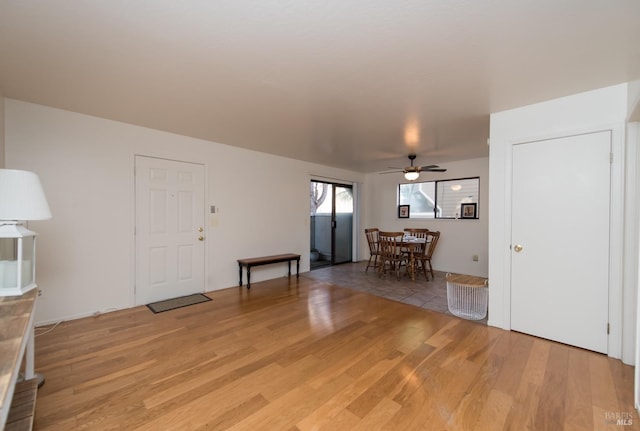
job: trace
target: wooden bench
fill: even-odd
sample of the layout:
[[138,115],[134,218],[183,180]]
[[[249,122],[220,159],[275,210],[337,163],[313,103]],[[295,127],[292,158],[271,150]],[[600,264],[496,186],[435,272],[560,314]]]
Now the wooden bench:
[[299,271],[300,255],[298,254],[288,253],[290,254],[284,254],[260,257],[238,259],[239,271],[239,286],[243,286],[243,274],[242,267],[247,267],[247,288],[250,289],[250,276],[252,267],[283,262],[288,262],[288,276],[291,277],[291,263],[294,259],[297,263],[296,272],[296,277],[299,278]]

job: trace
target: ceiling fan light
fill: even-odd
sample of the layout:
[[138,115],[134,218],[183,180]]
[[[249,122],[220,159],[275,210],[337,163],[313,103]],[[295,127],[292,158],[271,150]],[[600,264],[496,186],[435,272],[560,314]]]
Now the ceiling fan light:
[[413,181],[419,178],[419,172],[415,171],[407,171],[409,172],[405,172],[404,175],[405,179],[409,181]]

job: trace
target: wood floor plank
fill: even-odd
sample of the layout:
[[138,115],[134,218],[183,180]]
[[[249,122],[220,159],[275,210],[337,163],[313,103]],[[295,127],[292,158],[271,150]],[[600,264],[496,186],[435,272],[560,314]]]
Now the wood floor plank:
[[569,358],[567,382],[566,408],[565,417],[564,428],[568,430],[584,430],[593,429],[594,426],[592,414],[592,398],[591,396],[592,388],[589,370],[589,356],[585,351],[578,349],[569,349]]
[[386,356],[370,366],[366,371],[361,374],[356,376],[345,373],[345,375],[353,379],[352,383],[346,386],[321,405],[298,423],[300,429],[312,429],[317,426],[323,426],[334,422],[333,417],[359,417],[349,410],[349,414],[345,415],[342,411],[354,401],[364,393],[402,360],[403,356],[395,354]]
[[384,396],[374,408],[370,410],[368,414],[351,429],[354,431],[374,431],[382,429],[392,418],[399,410],[401,406],[388,398]]
[[394,367],[390,369],[376,382],[357,398],[346,407],[357,416],[362,418],[370,412],[372,408],[388,395],[393,393],[394,388],[402,385],[412,372],[426,357],[434,349],[430,346],[422,344],[408,355],[401,359]]
[[[283,369],[276,364],[257,370],[253,373],[223,386],[199,391],[199,397],[186,397],[182,396],[172,402],[165,403],[151,410],[153,419],[140,423],[127,423],[132,429],[149,430],[165,429],[168,423],[178,429],[194,429],[209,425],[219,427],[223,424],[227,427],[233,426],[251,414],[259,412],[271,404],[257,389],[273,380],[273,375],[282,375]],[[254,388],[249,390],[248,386]]]
[[359,423],[361,423],[361,419],[346,409],[341,409],[337,415],[329,417],[326,421],[320,421],[307,427],[299,426],[299,429],[305,431],[323,431],[346,430],[351,430],[358,426]]
[[[396,395],[397,404],[401,406],[394,416],[388,421],[384,425],[381,429],[386,430],[407,430],[420,429],[420,424],[427,424],[420,416],[429,413],[430,415],[432,406],[427,401],[428,398],[425,392],[420,390],[405,392],[406,396],[399,400]],[[434,422],[429,423],[436,429]]]
[[507,358],[497,377],[494,388],[504,394],[506,394],[514,398],[516,395],[519,385],[522,380],[527,363],[527,359],[530,357],[533,344],[533,337],[523,336],[521,337],[507,337],[511,343],[510,350],[511,352]]
[[[638,429],[639,420],[633,406],[633,368],[603,355],[445,315],[303,276],[299,280],[283,278],[253,284],[250,292],[240,287],[208,293],[212,301],[155,315],[143,306],[64,323],[36,338],[36,370],[45,374],[47,382],[37,393],[35,430],[108,429],[147,430],[373,430],[433,430],[482,429],[501,430],[612,429],[606,418],[615,413],[632,415],[633,425],[623,429]],[[377,277],[367,277],[366,283],[377,283]],[[390,281],[382,280],[387,290]]]
[[327,401],[335,392],[340,390],[347,386],[351,381],[346,375],[339,378],[318,389],[312,388],[306,385],[300,385],[285,395],[272,402],[265,408],[254,414],[249,416],[245,419],[229,429],[231,431],[254,430],[271,430],[288,429],[292,428],[301,420]]
[[513,403],[513,398],[509,395],[504,393],[499,390],[493,389],[490,392],[483,409],[477,422],[473,425],[473,429],[479,431],[491,431],[497,429],[503,429],[509,412]]
[[214,429],[225,430],[236,424],[239,420],[260,410],[268,405],[269,401],[267,400],[259,394],[246,400],[223,413],[216,416],[215,419],[208,421],[205,424],[193,429],[197,431],[205,431]]
[[589,374],[593,387],[599,389],[592,392],[592,401],[593,405],[605,411],[616,412],[620,409],[616,392],[615,386],[609,365],[609,359],[601,354],[597,356],[589,356]]
[[534,339],[531,348],[514,400],[514,402],[505,423],[505,429],[513,429],[532,430],[539,404],[539,396],[544,379],[550,348],[552,344],[544,340],[538,339]]
[[566,397],[568,381],[568,350],[566,346],[558,344],[553,344],[550,349],[544,380],[540,390],[540,400],[539,405],[533,426],[536,429],[562,429],[565,422],[566,408]]

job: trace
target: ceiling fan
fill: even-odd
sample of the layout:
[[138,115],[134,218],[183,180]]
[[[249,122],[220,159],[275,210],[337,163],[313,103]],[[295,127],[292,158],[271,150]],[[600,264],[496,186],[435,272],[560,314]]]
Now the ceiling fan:
[[402,169],[397,171],[386,172],[384,173],[388,173],[403,172],[405,178],[409,181],[414,181],[419,178],[420,172],[446,172],[446,169],[440,168],[436,165],[418,166],[414,166],[413,163],[416,158],[416,154],[409,154],[408,157],[410,161],[410,166],[403,168],[389,167],[392,169]]

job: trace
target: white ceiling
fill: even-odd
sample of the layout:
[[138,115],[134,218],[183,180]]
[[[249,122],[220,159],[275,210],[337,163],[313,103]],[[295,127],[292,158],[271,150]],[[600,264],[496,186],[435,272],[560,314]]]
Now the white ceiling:
[[486,156],[490,113],[640,78],[640,0],[191,0],[108,0],[64,1],[0,0],[0,92],[6,97],[18,99],[308,161],[365,172],[406,165],[408,152],[417,152],[419,165]]

